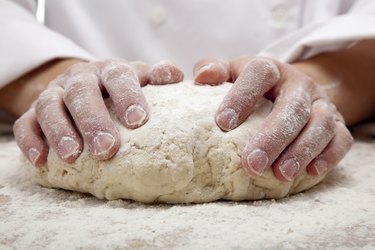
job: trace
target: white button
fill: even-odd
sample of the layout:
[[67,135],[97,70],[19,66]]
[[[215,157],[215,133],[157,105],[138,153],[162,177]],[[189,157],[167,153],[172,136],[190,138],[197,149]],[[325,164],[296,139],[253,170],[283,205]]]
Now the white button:
[[284,6],[278,5],[279,6],[275,6],[272,10],[272,18],[275,24],[279,26],[284,26],[286,23],[289,17],[289,13],[288,9]]
[[161,5],[157,5],[152,8],[150,12],[150,20],[155,24],[159,25],[165,22],[167,18],[167,13],[166,9],[162,6]]

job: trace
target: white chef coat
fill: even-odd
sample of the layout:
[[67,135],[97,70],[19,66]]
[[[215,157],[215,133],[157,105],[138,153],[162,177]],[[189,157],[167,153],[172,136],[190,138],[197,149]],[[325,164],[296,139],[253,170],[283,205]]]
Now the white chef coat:
[[116,57],[153,63],[163,59],[170,59],[176,62],[190,79],[193,65],[200,58],[207,55],[230,58],[242,55],[265,55],[287,62],[304,59],[325,51],[337,50],[361,39],[375,37],[375,1],[371,0],[250,0],[123,0],[46,0],[45,25],[39,24],[34,17],[36,0],[0,0],[0,87],[53,58],[75,57],[89,60]]
[[[191,0],[187,1],[165,0],[46,0],[45,24],[48,28],[37,23],[31,12],[35,11],[35,0],[0,0],[0,66],[0,86],[18,77],[26,72],[51,59],[61,57],[76,57],[85,59],[119,57],[131,60],[141,60],[151,63],[164,59],[172,59],[191,77],[190,73],[195,62],[203,56],[209,55],[227,58],[236,56],[261,54],[273,57],[283,61],[290,61],[309,57],[323,51],[328,51],[343,47],[356,40],[368,37],[375,37],[375,0],[316,0],[312,1],[302,0]],[[24,8],[20,8],[15,2],[21,4]]]

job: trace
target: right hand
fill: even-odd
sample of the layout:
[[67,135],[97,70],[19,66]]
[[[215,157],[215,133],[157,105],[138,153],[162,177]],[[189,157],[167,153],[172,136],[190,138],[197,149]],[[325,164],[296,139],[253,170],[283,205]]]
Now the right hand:
[[141,126],[147,122],[149,109],[145,97],[142,92],[141,87],[147,84],[165,84],[183,81],[183,74],[173,63],[161,62],[152,67],[140,62],[129,62],[118,59],[109,60],[86,63],[76,63],[50,83],[48,88],[41,94],[28,111],[23,114],[14,124],[14,133],[18,145],[29,161],[36,166],[43,166],[46,162],[50,146],[62,160],[68,163],[74,162],[80,155],[83,149],[83,140],[87,143],[90,154],[97,160],[108,160],[116,154],[120,146],[120,139],[119,134],[111,118],[102,97],[108,95],[113,101],[115,111],[119,120],[125,127],[134,129]]

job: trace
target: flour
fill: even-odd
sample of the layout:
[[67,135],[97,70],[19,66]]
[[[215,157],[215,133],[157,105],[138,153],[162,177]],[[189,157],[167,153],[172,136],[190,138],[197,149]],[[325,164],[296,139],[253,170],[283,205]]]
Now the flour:
[[26,165],[19,158],[20,151],[14,141],[6,142],[0,136],[0,249],[165,249],[328,249],[375,249],[375,210],[373,206],[375,202],[375,174],[373,170],[375,159],[375,140],[356,141],[348,155],[322,183],[306,192],[280,200],[265,200],[253,202],[219,202],[191,205],[150,205],[123,200],[104,201],[88,195],[56,189],[43,188],[32,181],[30,172],[34,168]]
[[119,123],[115,116],[110,103],[111,115],[120,133],[122,144],[120,151],[113,159],[106,161],[97,161],[90,157],[85,146],[84,151],[74,164],[65,163],[59,159],[54,151],[50,150],[47,166],[38,169],[36,174],[37,180],[41,185],[89,193],[101,199],[105,198],[110,200],[122,198],[144,202],[193,203],[207,202],[222,199],[238,201],[245,200],[254,200],[266,198],[282,198],[289,194],[297,193],[313,186],[323,178],[313,177],[304,172],[293,182],[281,182],[274,177],[270,168],[261,177],[248,177],[241,165],[241,154],[246,144],[259,129],[265,118],[270,111],[272,105],[269,101],[262,99],[251,116],[240,127],[228,132],[221,131],[215,123],[213,116],[232,84],[225,84],[218,86],[198,86],[189,81],[178,84],[161,86],[145,86],[143,91],[150,105],[150,120],[143,126],[137,129],[127,129]]

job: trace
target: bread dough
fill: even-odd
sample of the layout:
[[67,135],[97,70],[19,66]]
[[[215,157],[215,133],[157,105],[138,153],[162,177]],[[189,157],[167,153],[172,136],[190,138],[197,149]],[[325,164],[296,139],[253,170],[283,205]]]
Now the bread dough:
[[265,99],[261,100],[253,114],[239,127],[229,132],[222,132],[215,123],[214,115],[225,95],[231,86],[230,82],[217,86],[200,86],[188,81],[177,84],[160,86],[145,86],[143,90],[150,107],[150,119],[144,126],[133,130],[124,128],[116,118],[109,101],[107,104],[121,136],[122,144],[118,153],[110,160],[101,162],[92,159],[88,153],[86,144],[84,151],[74,164],[66,164],[58,158],[54,151],[50,150],[46,167],[36,169],[36,180],[43,186],[60,188],[88,193],[102,199],[130,199],[143,202],[192,203],[208,202],[220,199],[239,201],[246,200],[254,200],[266,198],[281,198],[287,195],[299,192],[311,187],[319,182],[323,178],[314,178],[304,172],[293,182],[281,182],[276,179],[270,169],[262,177],[249,177],[242,168],[240,162],[240,155],[245,145],[260,127],[265,117],[271,110],[272,104]]

